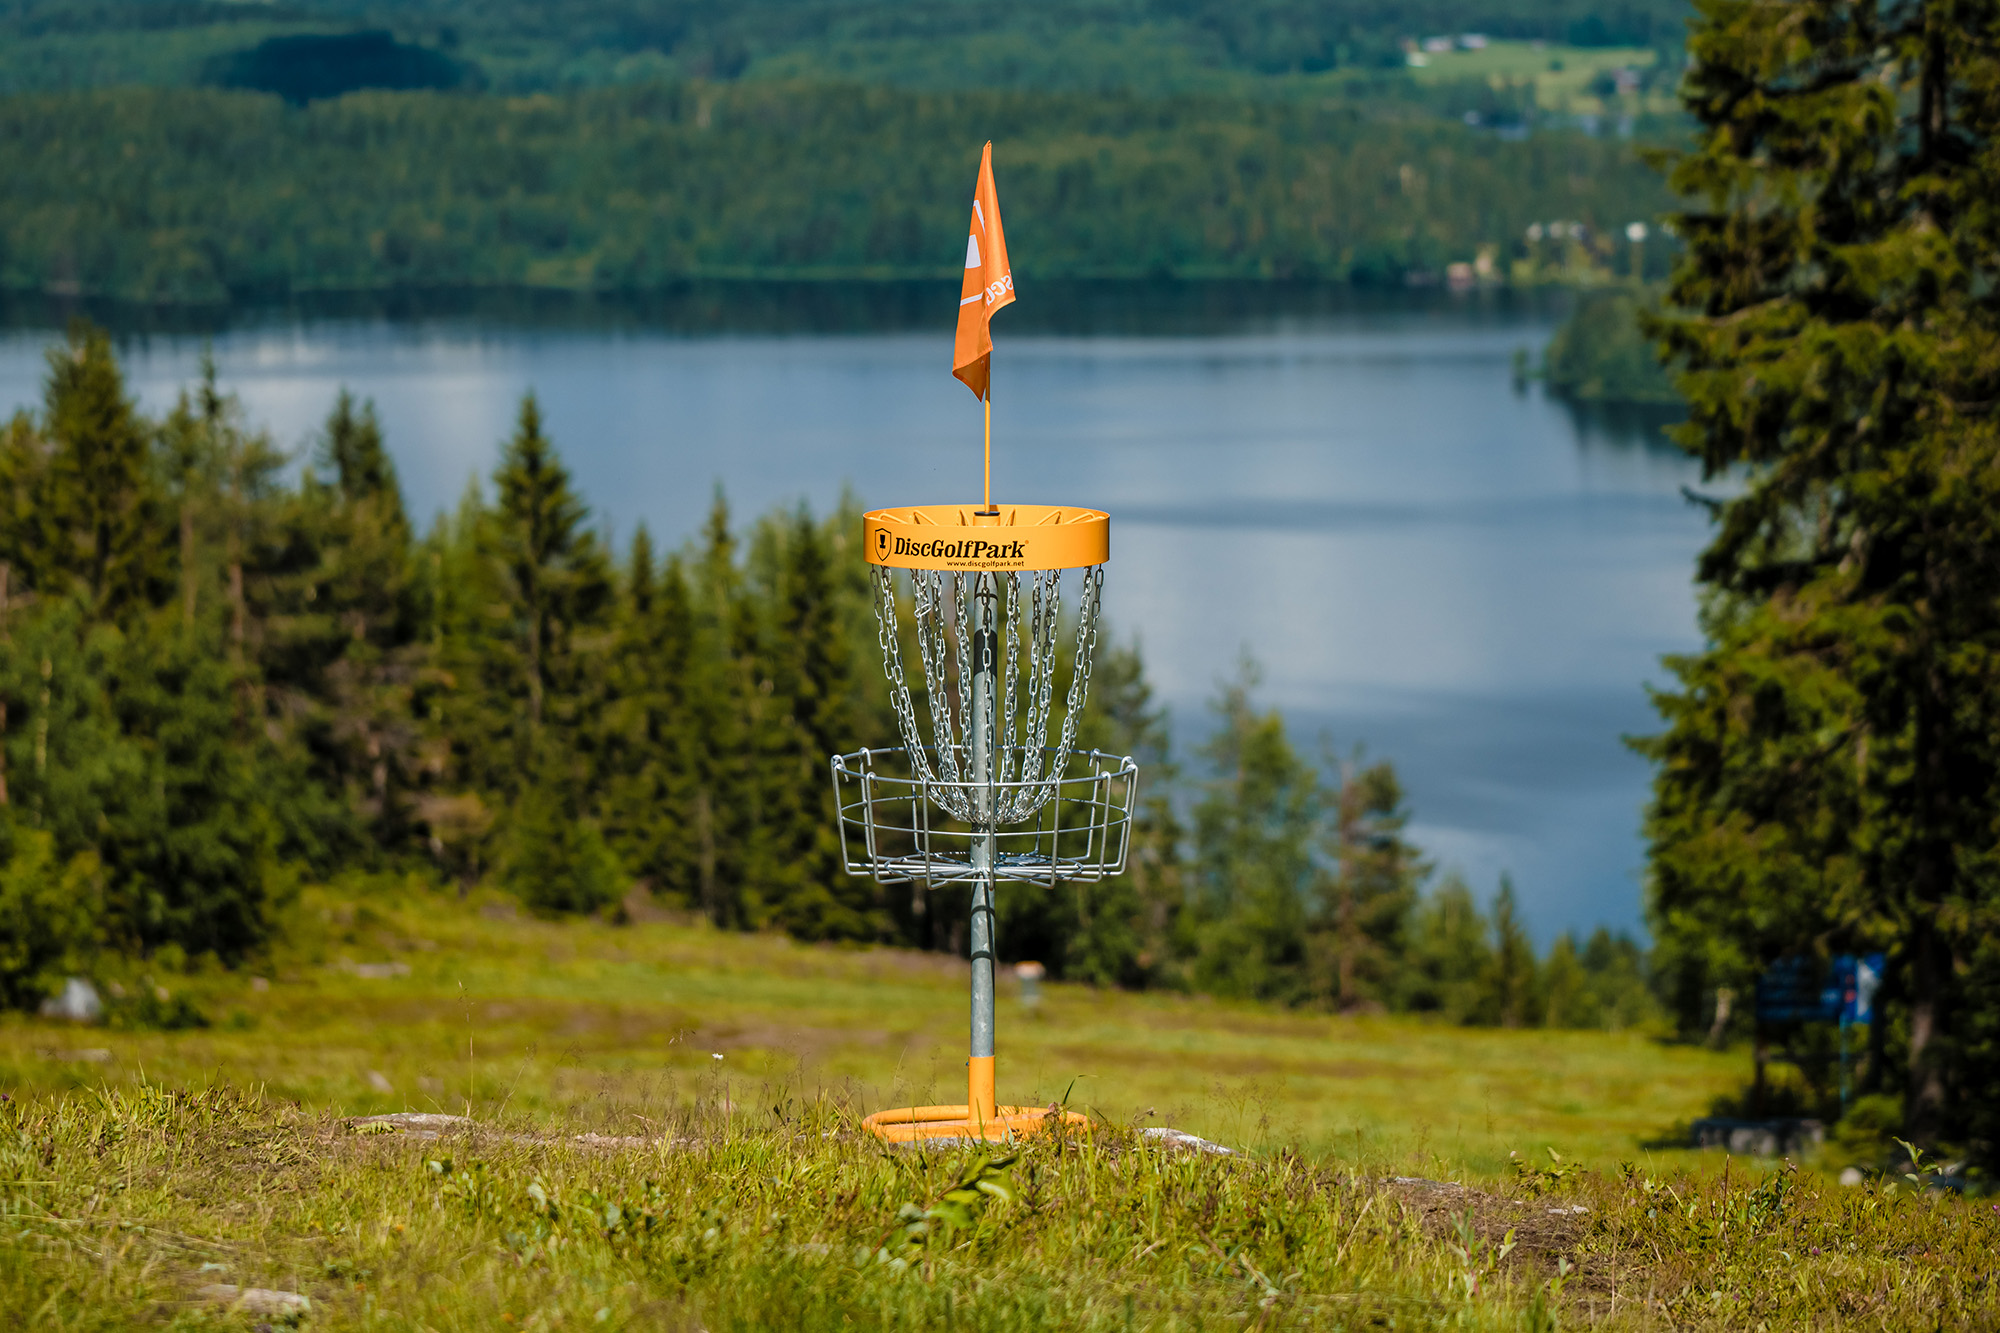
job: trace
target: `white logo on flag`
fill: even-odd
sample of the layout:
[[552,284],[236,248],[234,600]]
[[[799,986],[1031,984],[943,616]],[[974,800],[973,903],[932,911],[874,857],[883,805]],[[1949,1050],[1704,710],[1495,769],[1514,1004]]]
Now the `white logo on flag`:
[[969,234],[965,266],[968,270],[981,267],[982,262],[976,236]]

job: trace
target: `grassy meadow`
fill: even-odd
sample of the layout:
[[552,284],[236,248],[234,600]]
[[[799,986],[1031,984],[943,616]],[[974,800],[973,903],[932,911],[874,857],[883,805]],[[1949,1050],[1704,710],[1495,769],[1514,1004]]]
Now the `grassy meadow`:
[[[671,923],[534,922],[496,898],[465,901],[412,886],[354,900],[309,893],[263,978],[195,969],[130,974],[105,1027],[10,1018],[0,1032],[0,1327],[74,1331],[129,1328],[548,1329],[984,1328],[1011,1329],[1742,1327],[1992,1327],[2000,1299],[1987,1274],[2000,1230],[1993,1206],[1886,1180],[1844,1190],[1827,1173],[1648,1146],[1740,1077],[1742,1059],[1660,1044],[1641,1034],[1475,1031],[1383,1017],[1340,1018],[1052,985],[1035,1013],[1009,988],[1000,1010],[1003,1097],[1069,1101],[1101,1117],[1092,1134],[1017,1148],[885,1150],[855,1131],[863,1110],[960,1096],[965,966],[932,954],[816,947]],[[1136,1131],[1173,1124],[1240,1150],[1228,1156],[1169,1150]],[[162,1032],[125,1017],[188,1021],[190,1006],[211,1024]],[[390,1111],[470,1119],[367,1121]]]
[[[828,1098],[848,1112],[963,1100],[967,967],[961,959],[906,951],[841,949],[675,924],[548,923],[516,915],[508,898],[461,903],[416,888],[353,901],[308,895],[268,976],[135,973],[122,987],[135,996],[155,985],[191,1002],[212,1026],[183,1031],[74,1029],[18,1017],[0,1023],[0,1087],[18,1096],[151,1082],[182,1088],[226,1084],[334,1116],[416,1110],[628,1134],[679,1106],[728,1103],[754,1119],[778,1101]],[[1393,1017],[1344,1017],[1266,1009],[1174,994],[1135,994],[1051,984],[1033,1013],[1004,977],[999,1016],[1001,1097],[1027,1104],[1063,1099],[1116,1124],[1169,1125],[1250,1149],[1293,1148],[1332,1160],[1393,1160],[1410,1174],[1501,1172],[1510,1153],[1557,1151],[1607,1165],[1624,1158],[1678,1161],[1677,1150],[1647,1147],[1741,1081],[1746,1059],[1661,1043],[1642,1033],[1471,1030]]]

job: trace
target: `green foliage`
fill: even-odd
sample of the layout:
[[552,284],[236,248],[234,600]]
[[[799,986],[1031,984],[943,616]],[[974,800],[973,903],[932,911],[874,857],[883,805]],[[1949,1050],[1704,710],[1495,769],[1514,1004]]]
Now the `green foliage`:
[[1247,662],[1239,679],[1226,685],[1214,706],[1221,726],[1200,752],[1215,773],[1194,813],[1194,911],[1200,926],[1194,983],[1217,993],[1296,1001],[1303,998],[1307,904],[1315,868],[1313,852],[1321,801],[1319,774],[1292,748],[1279,713],[1256,711],[1249,698],[1256,674]]
[[[781,930],[797,938],[961,948],[967,903],[955,893],[896,894],[843,874],[826,755],[893,736],[868,577],[856,547],[853,503],[820,520],[802,508],[764,515],[739,533],[720,494],[697,541],[661,559],[643,528],[615,566],[530,393],[490,480],[419,540],[411,531],[375,409],[342,392],[331,407],[310,471],[288,485],[277,453],[215,382],[212,363],[159,423],[132,413],[110,360],[91,373],[102,416],[141,444],[131,542],[153,553],[151,577],[115,599],[94,596],[79,526],[7,531],[8,596],[0,623],[1,812],[35,837],[0,856],[23,906],[8,974],[20,1005],[83,948],[45,908],[61,883],[102,891],[94,928],[114,952],[205,954],[234,965],[268,952],[301,880],[437,873],[469,891],[488,878],[538,915],[643,916],[651,905],[698,913],[723,930]],[[1148,776],[1127,873],[1104,884],[1002,894],[1002,950],[1096,984],[1185,987],[1346,1011],[1412,1007],[1463,1022],[1619,1024],[1637,1019],[1627,999],[1601,1000],[1607,963],[1587,962],[1581,995],[1541,1005],[1536,961],[1504,885],[1489,946],[1487,921],[1455,880],[1419,902],[1428,869],[1404,835],[1408,814],[1394,768],[1358,749],[1315,766],[1295,749],[1281,715],[1253,704],[1250,673],[1217,700],[1222,725],[1201,752],[1210,773],[1187,815],[1167,725],[1136,646],[1107,642],[1098,656],[1081,742],[1139,758]],[[35,513],[76,476],[72,443],[23,415],[0,438],[0,495]],[[100,336],[79,328],[61,364],[109,356]],[[75,406],[72,381],[51,376],[50,403]],[[1615,952],[1640,985],[1637,951]]]
[[98,916],[102,900],[101,868],[93,852],[79,852],[66,862],[57,861],[54,836],[40,830],[22,827],[0,810],[0,920],[7,924],[0,934],[0,1004],[10,1008],[32,1008],[59,988],[64,977],[86,969],[98,943]]
[[467,81],[470,71],[448,57],[423,47],[398,42],[388,31],[374,30],[324,35],[299,35],[268,38],[254,47],[211,61],[205,81],[228,87],[273,93],[296,105],[361,89],[454,88]]
[[1560,132],[1513,142],[1451,123],[1381,119],[1345,103],[980,92],[930,94],[788,83],[648,85],[514,100],[435,93],[360,93],[299,108],[250,92],[130,90],[0,100],[0,171],[11,183],[0,217],[0,287],[68,290],[158,302],[214,302],[329,289],[503,285],[627,291],[657,289],[695,277],[950,278],[970,150],[993,137],[1021,276],[1308,279],[1398,284],[1492,252],[1521,256],[1528,223],[1553,217],[1580,219],[1600,230],[1655,213],[1668,199],[1626,144]]
[[521,797],[513,811],[501,873],[503,883],[534,910],[548,915],[595,912],[615,904],[625,891],[628,882],[618,861],[593,822],[579,817],[574,809],[538,786]]
[[1408,85],[1402,42],[1414,36],[1468,32],[1583,46],[1677,47],[1686,8],[1677,0],[1343,0],[1309,6],[1286,0],[1142,0],[1109,6],[1087,0],[1041,0],[1001,7],[946,5],[917,10],[885,0],[585,0],[556,13],[534,3],[469,4],[456,0],[298,0],[281,7],[18,0],[0,15],[1,88],[60,88],[263,75],[274,89],[321,97],[345,87],[449,86],[474,69],[501,90],[514,94],[673,77],[714,79],[798,77],[801,71],[939,90],[987,86],[1162,92],[1198,88],[1307,93],[1340,88],[1339,75],[1366,74],[1372,84]]
[[1551,393],[1575,401],[1672,405],[1681,401],[1671,376],[1660,364],[1653,342],[1641,331],[1640,317],[1644,307],[1638,295],[1623,289],[1588,293],[1580,299],[1576,310],[1555,333],[1545,350],[1543,373]]
[[[1985,406],[2000,390],[2000,331],[1993,302],[1996,164],[1988,148],[2000,123],[1990,5],[1759,4],[1711,0],[1698,7],[1685,98],[1701,129],[1693,148],[1672,161],[1672,185],[1689,199],[1674,225],[1687,249],[1650,331],[1677,363],[1691,418],[1677,437],[1732,494],[1716,503],[1717,533],[1699,563],[1706,648],[1668,661],[1678,686],[1655,697],[1668,729],[1640,746],[1659,765],[1650,817],[1652,926],[1688,997],[1748,989],[1754,974],[1780,956],[1885,949],[1890,960],[1876,1032],[1905,1033],[1899,1053],[1879,1036],[1866,1075],[1873,1088],[1903,1091],[1914,1138],[1994,1144],[1969,1110],[1993,1102],[2000,1074],[1965,987],[1996,921],[1994,816],[2000,809],[2000,490],[2000,444]],[[1704,1006],[1682,1001],[1684,1026]]]
[[995,1204],[1015,1204],[1022,1192],[1011,1171],[1022,1155],[1018,1152],[992,1158],[976,1153],[960,1171],[955,1182],[927,1207],[907,1202],[898,1209],[895,1222],[873,1254],[875,1262],[897,1268],[908,1267],[913,1258],[931,1257],[954,1248],[961,1234],[975,1228]]
[[1450,874],[1419,905],[1412,924],[1412,945],[1401,981],[1403,1006],[1417,1012],[1430,1012],[1457,1023],[1493,1022],[1496,1014],[1486,988],[1493,972],[1489,925],[1461,876]]

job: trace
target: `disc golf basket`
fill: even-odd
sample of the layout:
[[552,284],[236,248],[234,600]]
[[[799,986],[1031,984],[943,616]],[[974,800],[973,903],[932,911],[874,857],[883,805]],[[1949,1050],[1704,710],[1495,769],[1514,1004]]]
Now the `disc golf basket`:
[[[886,1109],[866,1118],[870,1131],[893,1142],[956,1137],[1005,1138],[1084,1119],[1072,1113],[997,1104],[994,1059],[995,896],[998,886],[1100,881],[1125,869],[1137,773],[1132,759],[1076,747],[1097,636],[1104,563],[1108,557],[1108,515],[1091,509],[1017,505],[987,508],[936,506],[874,511],[864,517],[865,552],[873,570],[882,660],[904,745],[834,756],[832,766],[846,869],[888,885],[918,883],[925,892],[963,884],[970,892],[971,1032],[967,1104]],[[922,685],[922,705],[913,699],[902,639],[906,606]],[[1064,602],[1065,582],[1076,593],[1073,609]],[[1069,667],[1066,689],[1057,690],[1064,663]]]

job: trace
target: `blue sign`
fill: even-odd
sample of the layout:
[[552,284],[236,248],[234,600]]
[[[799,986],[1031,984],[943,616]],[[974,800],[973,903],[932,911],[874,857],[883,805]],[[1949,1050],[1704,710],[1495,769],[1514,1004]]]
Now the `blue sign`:
[[1761,1023],[1831,1022],[1864,1023],[1872,1020],[1873,1000],[1881,982],[1885,959],[1881,953],[1863,955],[1839,955],[1832,960],[1830,969],[1822,970],[1814,959],[1800,956],[1776,960],[1757,980],[1755,992],[1756,1019]]
[[1879,988],[1885,964],[1885,956],[1879,952],[1860,956],[1843,955],[1835,959],[1835,971],[1840,991],[1840,1020],[1846,1023],[1866,1023],[1872,1021],[1874,996]]

